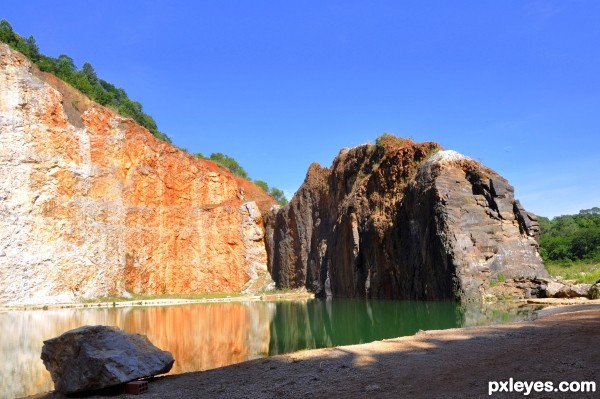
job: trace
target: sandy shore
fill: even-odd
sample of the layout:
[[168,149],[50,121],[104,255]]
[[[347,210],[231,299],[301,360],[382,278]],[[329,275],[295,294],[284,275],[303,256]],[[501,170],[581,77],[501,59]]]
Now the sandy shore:
[[[149,398],[389,398],[399,397],[456,398],[471,398],[488,397],[488,381],[553,381],[555,388],[562,381],[594,381],[600,387],[600,304],[548,308],[543,310],[538,320],[493,326],[421,332],[413,336],[381,341],[360,345],[306,351],[260,359],[213,370],[156,378],[150,381],[149,390],[140,397]],[[569,398],[598,397],[598,393],[533,392],[527,397],[540,398]],[[524,397],[523,393],[497,393],[494,397]],[[64,398],[60,394],[51,393],[35,396],[35,398]],[[111,397],[128,398],[133,396],[116,393]]]

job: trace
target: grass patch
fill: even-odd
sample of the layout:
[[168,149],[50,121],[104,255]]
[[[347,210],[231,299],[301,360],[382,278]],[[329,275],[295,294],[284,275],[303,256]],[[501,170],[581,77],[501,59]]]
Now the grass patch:
[[441,151],[441,148],[437,146],[435,146],[430,149],[425,157],[426,160],[430,158],[434,155],[440,151]]
[[546,262],[545,266],[551,276],[560,276],[564,279],[569,280],[573,280],[579,283],[595,284],[600,278],[600,263],[581,261],[576,261],[574,262]]
[[386,145],[391,146],[402,146],[406,141],[410,141],[410,139],[402,138],[396,136],[392,134],[385,132],[384,132],[376,138],[376,142],[375,145],[379,147],[386,146]]

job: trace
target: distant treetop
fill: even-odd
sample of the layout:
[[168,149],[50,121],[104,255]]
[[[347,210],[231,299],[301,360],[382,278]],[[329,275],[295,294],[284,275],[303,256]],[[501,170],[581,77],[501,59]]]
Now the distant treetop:
[[549,219],[545,217],[539,217],[539,221],[541,229],[540,248],[540,254],[545,261],[559,261],[568,262],[582,260],[593,262],[600,262],[600,208],[592,207],[594,208],[582,210],[577,215],[564,215]]

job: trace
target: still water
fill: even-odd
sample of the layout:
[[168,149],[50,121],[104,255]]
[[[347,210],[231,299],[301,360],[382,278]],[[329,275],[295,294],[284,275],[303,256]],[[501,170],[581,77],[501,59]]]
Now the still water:
[[0,312],[0,353],[4,359],[0,364],[0,397],[20,397],[53,390],[52,381],[40,358],[43,341],[83,325],[114,325],[126,331],[146,334],[153,344],[172,353],[176,361],[170,373],[178,373],[210,369],[261,357],[300,350],[370,342],[377,340],[414,334],[419,330],[441,329],[503,322],[532,317],[532,308],[501,310],[496,307],[463,306],[448,302],[369,301],[336,299],[327,301],[317,300],[266,302],[215,303],[154,307],[98,308]]

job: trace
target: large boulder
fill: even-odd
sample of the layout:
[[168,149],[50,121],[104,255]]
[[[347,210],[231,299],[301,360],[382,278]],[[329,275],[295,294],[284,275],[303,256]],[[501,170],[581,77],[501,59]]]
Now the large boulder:
[[545,296],[548,298],[559,297],[559,293],[566,287],[565,284],[560,283],[552,281],[549,281],[545,286]]
[[127,333],[116,327],[102,326],[85,326],[68,331],[57,337],[44,341],[41,357],[54,382],[56,391],[68,394],[103,389],[145,377],[166,373],[171,369],[174,359],[170,352],[163,351],[153,345],[145,335]]
[[587,284],[581,283],[583,284],[575,284],[573,285],[569,284],[564,286],[554,297],[565,298],[588,297],[590,292],[592,284]]

